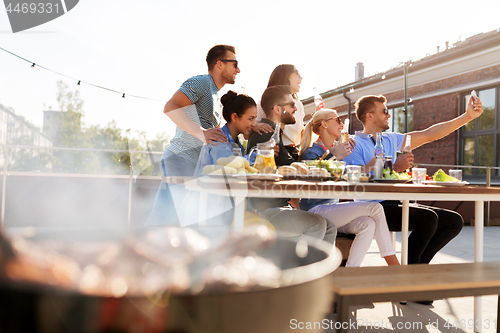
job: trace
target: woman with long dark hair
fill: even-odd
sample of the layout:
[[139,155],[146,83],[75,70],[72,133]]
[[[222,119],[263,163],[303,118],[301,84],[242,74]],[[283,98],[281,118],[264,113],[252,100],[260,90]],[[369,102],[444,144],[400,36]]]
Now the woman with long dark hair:
[[234,152],[233,149],[240,149],[242,157],[245,155],[245,150],[238,137],[239,134],[243,134],[245,137],[249,137],[255,127],[255,121],[257,114],[257,107],[255,102],[252,97],[244,94],[238,94],[233,91],[229,91],[220,99],[223,106],[222,113],[226,123],[221,129],[223,133],[228,139],[228,143],[222,143],[206,144],[202,149],[195,174],[200,173],[199,168],[209,164],[216,164],[218,158],[232,156]]

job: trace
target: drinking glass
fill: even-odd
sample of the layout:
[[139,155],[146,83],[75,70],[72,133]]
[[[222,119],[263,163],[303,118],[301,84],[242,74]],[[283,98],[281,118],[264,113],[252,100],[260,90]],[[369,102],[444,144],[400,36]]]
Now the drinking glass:
[[412,177],[413,183],[420,184],[424,181],[426,180],[426,175],[427,169],[425,168],[413,168],[412,171]]
[[457,179],[459,180],[457,181],[462,181],[462,170],[460,169],[450,169],[449,171],[449,175]]
[[332,161],[330,165],[331,167],[332,173],[336,180],[341,180],[343,174],[345,169],[346,169],[346,162],[342,161]]
[[351,184],[359,183],[360,182],[361,170],[361,166],[357,165],[348,165],[346,166],[347,174],[347,182]]

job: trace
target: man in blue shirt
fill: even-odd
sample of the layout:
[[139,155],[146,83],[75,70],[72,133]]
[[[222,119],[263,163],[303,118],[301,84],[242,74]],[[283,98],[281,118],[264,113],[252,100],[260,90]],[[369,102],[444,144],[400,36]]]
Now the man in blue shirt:
[[[429,263],[436,253],[461,231],[463,224],[462,216],[453,211],[415,204],[410,206],[410,217],[409,224],[412,232],[409,238],[408,260],[409,264]],[[375,139],[376,134],[389,129],[389,122],[390,115],[386,106],[387,99],[383,95],[376,96],[370,95],[361,97],[355,104],[357,118],[363,123],[363,131],[355,133],[356,144],[352,154],[343,159],[348,164],[364,165],[366,172],[371,172],[375,163],[374,151]],[[448,121],[436,124],[424,130],[410,132],[411,138],[411,148],[414,149],[426,143],[440,139],[456,130],[470,121],[480,116],[484,109],[478,98],[476,102],[471,98],[468,103],[466,113]],[[396,151],[403,151],[406,135],[398,133],[382,133],[382,143],[385,155],[394,157],[393,169],[397,172],[402,172],[413,166],[414,158],[413,154],[409,153],[397,157]],[[389,229],[393,231],[401,231],[401,226],[402,209],[400,201],[380,201],[384,208]]]

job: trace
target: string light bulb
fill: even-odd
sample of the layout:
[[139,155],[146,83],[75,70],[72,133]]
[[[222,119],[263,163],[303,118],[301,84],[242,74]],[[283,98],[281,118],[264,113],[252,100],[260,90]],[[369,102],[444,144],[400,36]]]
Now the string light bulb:
[[80,79],[77,84],[78,85],[82,84],[81,83]]
[[387,77],[386,76],[385,74],[381,76],[382,81],[383,80]]
[[351,87],[350,90],[351,93],[355,92],[354,91],[354,87]]
[[35,67],[35,63],[32,63],[31,67],[34,68]]
[[125,98],[125,93],[123,93],[122,98]]

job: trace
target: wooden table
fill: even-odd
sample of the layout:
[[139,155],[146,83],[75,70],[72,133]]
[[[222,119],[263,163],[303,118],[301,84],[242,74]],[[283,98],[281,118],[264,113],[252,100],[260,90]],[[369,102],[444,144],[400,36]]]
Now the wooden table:
[[[300,181],[277,181],[237,180],[230,177],[224,178],[205,177],[196,178],[178,177],[170,177],[164,181],[171,182],[182,182],[189,189],[207,193],[235,197],[234,228],[238,230],[243,228],[243,222],[246,197],[277,198],[324,198],[379,200],[403,200],[401,263],[407,264],[409,217],[409,200],[464,201],[475,201],[475,241],[474,258],[475,262],[483,262],[484,207],[484,201],[500,201],[500,187],[470,186],[449,186],[406,184],[367,183],[349,184],[345,182],[328,181],[324,182]],[[474,319],[481,320],[482,306],[481,298],[475,298]],[[207,199],[201,203],[200,211],[203,212]]]

